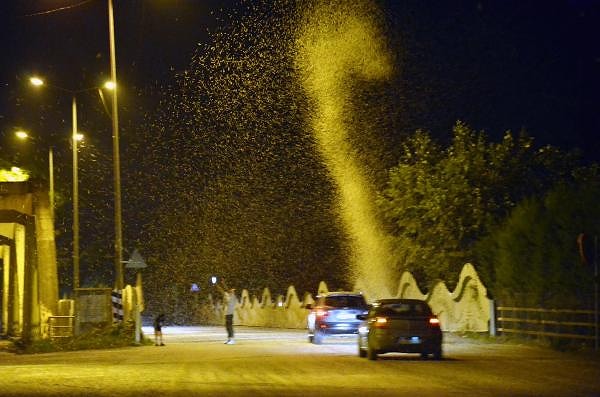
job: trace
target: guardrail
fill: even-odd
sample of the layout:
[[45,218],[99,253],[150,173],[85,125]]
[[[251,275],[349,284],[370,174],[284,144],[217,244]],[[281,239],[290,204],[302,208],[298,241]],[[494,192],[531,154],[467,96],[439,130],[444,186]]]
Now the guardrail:
[[539,309],[535,308],[505,307],[500,306],[496,308],[496,324],[498,332],[545,337],[563,338],[594,341],[598,337],[594,310]]
[[49,330],[49,334],[50,338],[66,338],[73,337],[74,321],[75,316],[70,316],[48,316]]

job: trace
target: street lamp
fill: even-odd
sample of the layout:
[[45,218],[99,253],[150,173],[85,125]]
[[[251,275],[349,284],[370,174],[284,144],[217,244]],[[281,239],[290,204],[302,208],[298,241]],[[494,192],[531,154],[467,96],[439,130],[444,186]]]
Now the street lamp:
[[113,0],[108,0],[108,14],[109,36],[110,59],[111,73],[111,81],[114,85],[113,87],[112,106],[113,150],[114,199],[115,237],[115,251],[116,289],[121,290],[124,286],[123,264],[122,257],[122,220],[121,197],[120,165],[118,121],[117,90],[116,61],[114,31],[114,21]]
[[[53,224],[54,225],[55,194],[54,187],[54,178],[53,155],[53,150],[52,146],[49,146],[48,158],[49,186],[49,195],[51,216]],[[15,133],[16,137],[22,140],[26,139],[31,138],[27,132],[23,130],[17,130]]]
[[97,90],[98,86],[80,90],[71,90],[54,85],[46,84],[44,80],[34,76],[29,79],[30,83],[37,87],[47,85],[50,87],[70,94],[72,98],[72,134],[71,138],[72,144],[73,174],[73,251],[73,290],[79,288],[80,261],[79,246],[79,223],[78,170],[78,147],[77,142],[82,139],[82,135],[78,133],[77,126],[77,108],[76,95],[80,93],[92,90]]
[[30,80],[29,80],[32,85],[36,86],[40,86],[44,85],[44,81],[43,80],[39,78],[34,76],[35,77],[31,77]]
[[15,135],[20,139],[26,139],[30,136],[29,135],[26,131],[22,130],[19,130],[15,132]]

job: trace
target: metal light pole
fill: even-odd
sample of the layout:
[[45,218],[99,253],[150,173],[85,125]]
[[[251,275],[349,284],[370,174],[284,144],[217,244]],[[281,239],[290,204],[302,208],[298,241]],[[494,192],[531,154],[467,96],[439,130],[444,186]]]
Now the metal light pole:
[[55,205],[54,182],[54,177],[53,154],[53,147],[50,145],[48,155],[49,179],[49,193],[50,209],[53,226],[53,231],[54,233],[55,210]]
[[[70,94],[72,98],[72,139],[73,179],[73,223],[72,227],[73,233],[73,288],[74,290],[80,287],[80,257],[79,214],[78,162],[78,142],[83,136],[78,133],[77,124],[77,105],[76,94],[98,89],[98,86],[80,90],[71,90],[61,87],[55,85],[47,84],[41,79],[37,77],[31,77],[30,81],[32,85],[37,86],[47,85],[50,87]],[[52,164],[53,153],[51,147],[49,155],[49,161],[51,170],[51,198],[52,216],[54,216],[54,186]]]
[[116,62],[114,32],[114,24],[113,1],[108,0],[109,37],[110,49],[110,56],[111,78],[114,85],[114,89],[112,101],[113,154],[114,180],[114,204],[115,240],[114,248],[115,250],[115,270],[116,274],[115,287],[118,291],[124,288],[123,264],[122,257],[122,235],[121,194],[119,141],[118,122],[117,89]]
[[78,180],[78,162],[77,143],[78,139],[77,126],[77,112],[76,95],[72,93],[72,147],[73,169],[73,288],[74,290],[80,287],[79,278],[80,273],[79,236],[79,213]]
[[595,350],[598,351],[599,349],[599,341],[600,337],[599,330],[599,286],[600,280],[599,280],[598,257],[598,237],[597,234],[594,238],[594,319],[595,327],[594,325],[595,333]]

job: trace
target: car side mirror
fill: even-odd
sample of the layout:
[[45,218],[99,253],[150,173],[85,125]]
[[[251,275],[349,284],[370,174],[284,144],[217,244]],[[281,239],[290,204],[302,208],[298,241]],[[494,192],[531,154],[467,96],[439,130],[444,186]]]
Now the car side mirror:
[[357,317],[356,318],[359,320],[363,320],[363,321],[367,319],[367,315],[365,314],[360,314],[355,316]]

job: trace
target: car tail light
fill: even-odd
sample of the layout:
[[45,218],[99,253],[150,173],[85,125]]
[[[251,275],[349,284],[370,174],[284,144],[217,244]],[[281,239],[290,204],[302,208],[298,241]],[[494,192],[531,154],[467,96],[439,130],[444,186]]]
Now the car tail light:
[[388,324],[388,319],[385,317],[376,317],[373,321],[373,326],[377,328],[386,328]]
[[328,314],[328,312],[329,311],[320,309],[316,311],[316,316],[319,317],[326,317]]
[[440,326],[440,322],[438,318],[434,317],[433,317],[429,319],[429,322],[430,326],[438,327]]

